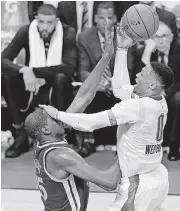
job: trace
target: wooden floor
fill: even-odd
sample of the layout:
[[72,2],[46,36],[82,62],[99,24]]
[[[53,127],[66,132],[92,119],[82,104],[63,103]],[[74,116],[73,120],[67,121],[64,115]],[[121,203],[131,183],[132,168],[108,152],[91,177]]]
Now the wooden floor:
[[[7,189],[33,189],[31,190],[37,189],[37,185],[36,178],[34,174],[34,168],[32,156],[33,156],[31,151],[17,158],[11,159],[5,159],[1,164],[2,169],[1,174],[1,184],[2,188]],[[180,161],[171,162],[167,160],[167,154],[165,154],[163,158],[163,163],[167,168],[169,173],[169,177],[170,185],[169,194],[173,194],[180,195]],[[87,158],[89,163],[93,163],[96,167],[100,169],[104,169],[108,168],[112,164],[114,156],[114,153],[110,151],[103,151],[105,152],[100,152],[92,154],[91,156]],[[91,191],[104,192],[103,190],[96,186],[92,184],[91,183],[90,189],[91,187]]]
[[[44,211],[43,206],[40,197],[39,191],[21,190],[7,190],[7,189],[1,191],[1,203],[2,201],[1,210],[4,211]],[[108,208],[113,201],[115,197],[115,193],[92,193],[91,191],[90,195],[87,211],[108,211]],[[168,196],[167,200],[168,210],[169,211],[179,211],[180,205],[180,196]]]

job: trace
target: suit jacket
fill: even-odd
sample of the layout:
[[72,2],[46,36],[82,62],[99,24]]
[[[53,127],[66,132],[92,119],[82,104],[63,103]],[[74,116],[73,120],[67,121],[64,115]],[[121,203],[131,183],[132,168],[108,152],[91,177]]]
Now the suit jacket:
[[28,16],[31,23],[34,19],[38,9],[43,3],[43,1],[28,1]]
[[117,16],[117,21],[119,22],[127,9],[135,4],[137,4],[140,2],[136,1],[114,1],[115,12]]
[[[99,38],[98,34],[98,30],[96,26],[93,27],[85,31],[80,33],[78,39],[78,79],[82,82],[86,79],[89,74],[94,68],[101,58],[102,56],[101,44]],[[111,72],[113,71],[114,61],[114,57],[113,57],[110,62],[110,66]]]
[[159,20],[166,23],[171,29],[173,34],[177,36],[177,28],[175,15],[173,13],[160,8],[156,8],[156,11],[159,17]]
[[[75,70],[77,59],[76,38],[76,34],[74,29],[64,24],[63,25],[63,34],[64,32],[63,39],[62,61],[62,64],[55,66],[46,67],[34,68],[33,69],[34,74],[39,78],[45,78],[53,75],[59,73],[63,73],[67,75],[67,76],[71,76]],[[1,64],[2,72],[11,75],[16,75],[20,74],[19,71],[22,67],[22,66],[13,63],[13,61],[17,56],[22,49],[26,50],[25,51],[25,65],[28,66],[29,64],[30,55],[29,46],[29,28],[30,24],[25,26],[21,27],[11,42],[3,52],[2,51]]]
[[[96,26],[93,27],[84,32],[81,32],[78,37],[78,71],[77,76],[78,74],[78,79],[82,82],[86,79],[91,71],[92,71],[99,61],[101,59],[102,55],[101,45],[98,34],[98,30]],[[134,63],[133,61],[134,57],[132,57],[133,52],[133,48],[130,48],[128,52],[128,66],[130,77],[133,68],[132,64]],[[111,60],[109,66],[110,64],[110,68],[112,75],[114,70],[115,54],[114,55]],[[116,51],[116,40],[116,36],[114,36],[114,45]]]
[[[75,28],[76,32],[77,30],[77,18],[76,5],[76,1],[62,1],[58,3],[58,5],[57,12],[58,16],[62,22],[66,24],[71,26],[71,27]],[[97,7],[100,2],[101,1],[94,1],[93,10],[93,25],[95,25],[94,17],[97,11]]]
[[[167,90],[167,93],[169,97],[171,96],[178,91],[180,91],[180,40],[175,38],[171,44],[171,45],[168,58],[168,65],[172,70],[174,74],[174,82],[172,86]],[[143,62],[141,61],[142,55],[144,51],[144,47],[137,49],[136,47],[136,52],[134,55],[134,59],[135,63],[133,72],[132,79],[133,83],[135,83],[135,78],[137,73],[139,73],[144,66],[145,66]],[[158,53],[156,50],[151,56],[151,62],[154,61],[158,61]]]

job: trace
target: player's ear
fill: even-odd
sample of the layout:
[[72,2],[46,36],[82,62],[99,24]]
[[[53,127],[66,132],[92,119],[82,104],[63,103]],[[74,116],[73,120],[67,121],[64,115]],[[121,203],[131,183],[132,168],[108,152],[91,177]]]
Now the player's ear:
[[152,84],[151,82],[150,89],[152,90],[156,89],[157,85],[154,81]]
[[99,15],[95,14],[95,18],[94,18],[96,25],[98,21],[98,16]]
[[46,125],[41,128],[41,129],[43,133],[43,134],[48,135],[52,132],[50,130],[48,126],[49,125]]
[[114,13],[114,19],[113,17],[114,21],[114,25],[117,21],[117,17]]

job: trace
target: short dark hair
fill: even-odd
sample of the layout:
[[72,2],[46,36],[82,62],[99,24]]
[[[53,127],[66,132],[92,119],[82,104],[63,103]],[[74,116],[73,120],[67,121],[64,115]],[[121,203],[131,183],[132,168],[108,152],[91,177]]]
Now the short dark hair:
[[115,11],[114,4],[113,2],[109,1],[103,1],[98,4],[96,13],[98,13],[98,9],[101,9],[99,8],[104,9],[109,9],[110,8],[114,10],[112,11]]
[[27,116],[26,120],[25,121],[25,129],[27,133],[30,138],[38,140],[40,137],[41,139],[42,132],[41,130],[43,126],[47,125],[47,119],[48,115],[47,113],[43,111],[44,110],[40,108],[36,108],[36,110]]
[[153,70],[157,75],[165,89],[167,89],[172,85],[174,78],[172,69],[166,65],[158,62],[151,62],[151,66],[153,69]]
[[57,10],[53,5],[49,4],[42,4],[39,8],[37,12],[37,16],[39,14],[48,15],[46,16],[50,15],[54,15],[57,16]]

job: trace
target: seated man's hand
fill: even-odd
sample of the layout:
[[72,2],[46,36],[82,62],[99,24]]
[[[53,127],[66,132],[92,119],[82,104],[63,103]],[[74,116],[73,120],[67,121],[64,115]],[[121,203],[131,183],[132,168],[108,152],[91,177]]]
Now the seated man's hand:
[[25,82],[25,87],[26,91],[35,92],[35,96],[38,93],[40,86],[36,77],[33,72],[32,68],[28,67],[24,66],[26,67],[22,67],[20,70],[20,74],[21,73],[23,74],[24,84]]
[[37,78],[38,83],[40,86],[40,87],[46,84],[46,80],[43,78]]
[[57,119],[58,110],[52,106],[48,105],[39,105],[39,107],[44,109],[48,114],[49,115],[54,119],[58,120]]

